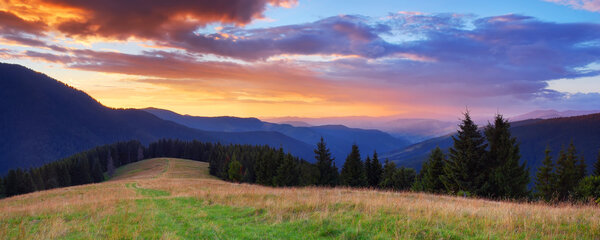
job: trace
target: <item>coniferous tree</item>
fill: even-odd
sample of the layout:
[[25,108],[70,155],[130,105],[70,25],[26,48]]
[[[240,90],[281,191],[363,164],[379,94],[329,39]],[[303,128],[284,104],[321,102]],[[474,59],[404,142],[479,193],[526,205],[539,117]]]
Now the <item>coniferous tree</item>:
[[28,171],[31,176],[34,186],[34,191],[38,191],[45,190],[45,185],[40,172],[39,169],[31,169]]
[[582,155],[579,159],[579,161],[577,165],[577,170],[578,176],[577,174],[578,182],[582,179],[587,175],[587,170],[586,172],[587,165],[586,167],[584,156]]
[[435,193],[439,193],[445,191],[445,187],[442,181],[442,176],[444,173],[444,155],[442,151],[439,147],[436,147],[431,153],[428,160],[423,164],[421,171],[421,176],[420,183],[423,191]]
[[495,118],[494,125],[488,125],[485,129],[485,134],[488,141],[489,149],[483,169],[487,179],[480,190],[479,194],[485,196],[499,198],[519,198],[524,197],[528,194],[527,185],[529,182],[529,171],[524,163],[520,165],[520,153],[518,144],[516,138],[512,137],[510,131],[510,123],[502,117],[499,113]]
[[1,176],[0,178],[0,199],[6,197],[5,186],[4,182],[5,182],[3,178]]
[[[378,155],[376,151],[375,151],[373,155],[373,159],[371,161],[368,156],[366,161],[365,162],[365,167],[367,176],[368,184],[371,187],[378,187],[381,180],[381,176],[383,171],[383,168],[378,158]],[[367,164],[367,162],[368,161],[371,163]]]
[[116,169],[114,163],[113,159],[111,155],[111,151],[109,149],[107,156],[107,168],[106,166],[107,172],[107,174],[110,178],[113,175]]
[[407,190],[412,186],[415,180],[416,174],[415,170],[410,168],[401,167],[397,169],[396,170],[393,175],[393,189],[396,190],[402,191]]
[[59,163],[57,169],[57,176],[59,184],[59,186],[64,187],[73,185],[72,184],[71,175],[68,167],[63,163]]
[[371,167],[371,160],[370,156],[367,155],[367,158],[365,160],[363,166],[364,164],[365,173],[367,181],[367,185],[365,185],[370,187],[371,186],[370,182],[371,183],[370,179],[372,176],[371,177],[372,172]]
[[101,165],[100,166],[100,161],[96,158],[93,159],[92,164],[90,175],[92,182],[96,183],[104,181],[104,177]]
[[5,178],[5,193],[7,197],[9,197],[18,194],[16,188],[17,181],[16,170],[10,170]]
[[351,152],[347,157],[342,169],[340,176],[341,183],[346,186],[355,187],[363,187],[367,185],[367,181],[364,166],[361,160],[360,153],[357,145],[353,143]]
[[381,180],[379,184],[380,188],[388,189],[392,189],[395,185],[394,180],[394,176],[396,171],[396,167],[395,163],[391,162],[387,159],[386,158],[384,165]]
[[556,175],[554,171],[554,164],[551,156],[550,155],[550,150],[548,147],[545,151],[545,157],[542,163],[542,166],[537,170],[536,178],[535,187],[537,191],[537,195],[542,199],[546,201],[550,201],[554,199],[556,192]]
[[17,177],[16,190],[16,194],[24,194],[32,192],[36,191],[35,186],[35,185],[30,173],[25,171],[20,170],[19,168],[17,171]]
[[449,157],[444,165],[444,173],[442,180],[448,192],[455,193],[463,191],[473,194],[479,194],[486,180],[486,174],[484,170],[484,165],[486,150],[485,140],[479,131],[477,126],[471,119],[468,111],[464,114],[464,118],[459,126],[458,135],[453,137],[454,144],[450,151]]
[[237,159],[235,155],[233,155],[230,162],[228,166],[228,171],[227,169],[229,180],[236,182],[240,182],[242,177],[241,173],[242,169],[242,165],[241,164]]
[[71,175],[72,175],[72,184],[74,185],[78,185],[87,184],[92,182],[92,179],[90,173],[90,167],[88,159],[83,156],[80,156],[75,164],[74,168]]
[[600,150],[597,157],[597,160],[594,165],[594,169],[593,174],[595,176],[600,176]]
[[333,186],[337,184],[337,180],[338,170],[335,166],[334,160],[331,155],[330,151],[327,147],[324,141],[323,137],[321,137],[320,142],[317,143],[317,148],[314,150],[316,162],[316,165],[319,171],[319,176],[318,180],[317,185],[325,186],[325,185],[329,186]]
[[275,178],[275,186],[293,186],[298,185],[299,180],[298,172],[298,168],[296,162],[291,155],[286,155],[282,162],[277,170],[277,174]]
[[559,158],[557,162],[556,174],[557,174],[557,196],[559,200],[563,201],[568,199],[573,192],[575,187],[579,181],[579,171],[576,165],[577,163],[576,151],[575,147],[572,142],[571,142],[566,152],[561,150]]

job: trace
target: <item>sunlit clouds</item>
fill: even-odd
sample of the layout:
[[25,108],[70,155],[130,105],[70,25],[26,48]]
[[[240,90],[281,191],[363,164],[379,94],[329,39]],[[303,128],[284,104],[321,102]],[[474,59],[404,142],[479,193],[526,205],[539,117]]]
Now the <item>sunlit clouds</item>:
[[[482,17],[471,14],[446,13],[440,14],[398,10],[376,16],[341,14],[322,17],[318,20],[265,27],[247,27],[255,22],[268,19],[268,9],[295,8],[302,5],[302,1],[285,0],[171,1],[82,1],[58,0],[0,1],[0,58],[5,61],[23,64],[80,88],[110,107],[160,107],[188,114],[209,116],[226,115],[267,117],[288,116],[320,117],[325,116],[378,116],[395,115],[424,117],[442,114],[455,115],[467,106],[484,114],[496,112],[499,108],[512,114],[539,108],[599,109],[598,93],[593,91],[580,92],[563,90],[571,79],[593,79],[600,74],[598,69],[588,67],[600,63],[600,23],[559,23],[519,14]],[[554,1],[594,11],[594,1]],[[560,79],[563,85],[548,85]]]

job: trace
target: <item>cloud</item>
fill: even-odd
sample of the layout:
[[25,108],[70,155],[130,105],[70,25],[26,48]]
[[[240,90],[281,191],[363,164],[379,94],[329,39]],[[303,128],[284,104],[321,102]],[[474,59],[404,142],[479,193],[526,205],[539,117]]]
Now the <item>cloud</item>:
[[[557,107],[597,99],[597,95],[571,95],[547,89],[549,80],[568,79],[600,75],[600,70],[585,67],[600,62],[600,25],[589,23],[553,23],[522,15],[507,15],[479,18],[469,15],[447,14],[399,13],[380,19],[350,15],[335,16],[312,22],[275,27],[250,29],[236,25],[260,15],[263,10],[256,10],[254,17],[246,18],[240,16],[238,20],[209,20],[233,23],[218,29],[217,33],[202,33],[194,28],[198,23],[171,26],[167,19],[148,29],[95,29],[87,35],[120,36],[148,36],[157,46],[170,47],[163,51],[145,51],[129,54],[88,49],[54,48],[49,44],[44,45],[39,42],[42,37],[30,34],[21,40],[12,35],[13,40],[52,51],[28,51],[16,54],[20,57],[64,64],[65,68],[99,72],[126,74],[140,77],[137,81],[184,91],[212,91],[231,101],[255,102],[259,101],[273,103],[287,98],[296,103],[345,105],[362,104],[384,108],[390,112],[424,108],[451,108],[458,112],[465,106],[495,109],[500,106],[513,106],[523,111],[552,102]],[[161,23],[168,31],[160,33]],[[268,2],[262,2],[263,9]]]
[[368,18],[357,16],[336,16],[310,23],[260,29],[253,29],[227,28],[218,33],[202,35],[187,31],[179,31],[168,39],[170,45],[201,53],[206,53],[248,60],[266,59],[270,57],[285,54],[298,54],[302,55],[321,54],[356,55],[371,58],[376,58],[389,54],[392,46],[383,40],[379,35],[388,32],[390,28],[386,25],[370,23]]
[[584,10],[595,12],[600,12],[600,1],[598,0],[544,0],[548,2],[558,3],[557,4],[569,6],[575,9],[579,9]]
[[[127,1],[115,0],[98,1],[90,0],[34,0],[25,2],[8,0],[0,4],[4,8],[11,12],[12,16],[21,16],[31,18],[38,18],[38,21],[49,23],[51,28],[73,37],[98,37],[122,39],[133,37],[152,39],[160,38],[170,33],[172,28],[180,28],[184,26],[189,29],[198,28],[210,23],[216,23],[242,25],[249,23],[255,19],[264,17],[263,13],[268,5],[288,7],[295,4],[297,0],[221,0],[217,1],[207,0],[175,0],[171,1],[153,0],[131,0]],[[23,30],[29,26],[21,25]],[[0,14],[0,20],[4,17]]]

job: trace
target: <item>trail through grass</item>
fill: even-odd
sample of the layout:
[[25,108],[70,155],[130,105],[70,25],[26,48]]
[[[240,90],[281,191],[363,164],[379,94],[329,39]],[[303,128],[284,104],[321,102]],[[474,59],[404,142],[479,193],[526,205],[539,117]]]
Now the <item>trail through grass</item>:
[[0,200],[0,239],[600,239],[600,213],[598,207],[573,205],[555,206],[501,202],[412,193],[401,193],[339,188],[272,188],[253,185],[226,183],[208,175],[207,163],[176,159],[152,159],[120,167],[108,182],[46,191]]

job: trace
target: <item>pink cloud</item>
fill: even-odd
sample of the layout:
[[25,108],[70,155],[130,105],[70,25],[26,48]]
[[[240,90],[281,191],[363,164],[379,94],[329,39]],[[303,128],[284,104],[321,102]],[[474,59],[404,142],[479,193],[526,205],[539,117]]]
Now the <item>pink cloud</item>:
[[545,1],[559,4],[569,6],[575,9],[579,9],[584,10],[595,12],[600,12],[600,0],[545,0]]

